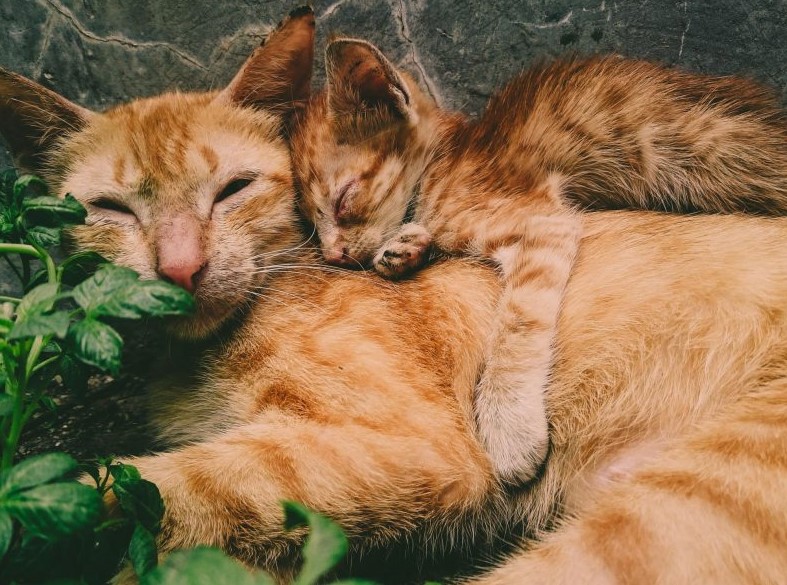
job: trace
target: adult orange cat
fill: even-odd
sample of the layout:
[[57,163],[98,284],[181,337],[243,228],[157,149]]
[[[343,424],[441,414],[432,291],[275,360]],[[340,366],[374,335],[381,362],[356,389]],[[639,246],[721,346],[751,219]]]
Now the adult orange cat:
[[[469,423],[472,393],[500,287],[494,271],[470,261],[452,260],[425,269],[415,279],[393,285],[375,276],[346,271],[305,274],[316,262],[312,251],[288,249],[305,236],[299,231],[286,144],[279,134],[282,120],[304,93],[282,95],[283,81],[306,88],[314,32],[312,15],[304,10],[285,22],[224,91],[201,94],[169,94],[136,101],[101,114],[90,112],[17,75],[0,72],[0,121],[14,151],[45,176],[57,193],[71,192],[89,207],[89,223],[73,235],[78,247],[96,249],[155,277],[163,249],[179,244],[165,222],[181,217],[183,201],[191,201],[197,253],[180,263],[203,266],[192,283],[199,312],[186,322],[171,323],[175,333],[206,336],[194,369],[173,360],[173,381],[160,380],[151,390],[151,407],[162,434],[174,444],[171,451],[127,460],[158,485],[167,504],[160,541],[163,550],[200,543],[218,545],[242,559],[286,575],[293,568],[302,533],[282,531],[280,499],[296,499],[337,519],[351,536],[351,567],[359,567],[369,549],[400,547],[418,556],[477,545],[496,530],[522,521],[533,531],[553,525],[556,529],[491,577],[493,583],[724,582],[776,582],[785,574],[787,450],[787,272],[787,220],[732,217],[681,218],[642,213],[601,213],[584,217],[584,236],[558,329],[558,353],[548,400],[554,445],[542,478],[518,497],[503,495]],[[242,259],[247,272],[236,275],[225,254]],[[290,257],[294,272],[285,273],[271,258]],[[251,182],[235,192],[234,180],[252,176]]]
[[577,249],[581,223],[575,207],[622,207],[714,212],[737,211],[787,213],[787,117],[769,91],[743,79],[707,77],[615,56],[563,60],[527,69],[494,97],[478,122],[438,109],[407,75],[397,71],[377,48],[362,40],[336,39],[326,49],[328,87],[310,105],[295,141],[295,168],[304,194],[300,205],[317,230],[326,260],[339,265],[373,265],[378,272],[395,278],[410,272],[425,262],[431,242],[442,251],[486,257],[498,263],[506,285],[487,350],[486,366],[478,384],[474,409],[479,433],[501,480],[529,481],[547,454],[548,436],[543,393],[547,386],[559,306]]

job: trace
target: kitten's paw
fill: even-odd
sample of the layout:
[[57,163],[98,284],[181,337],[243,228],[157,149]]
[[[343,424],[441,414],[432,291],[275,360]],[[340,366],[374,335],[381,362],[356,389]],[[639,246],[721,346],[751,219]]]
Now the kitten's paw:
[[384,244],[373,260],[374,269],[384,277],[393,279],[402,277],[418,269],[427,260],[429,248],[431,243],[431,236],[427,230],[418,224],[409,223],[403,225],[395,236]]
[[502,483],[518,485],[532,480],[547,457],[549,446],[548,427],[542,391],[534,392],[525,388],[505,388],[485,372],[476,390],[475,412],[480,439],[490,458],[496,476]]

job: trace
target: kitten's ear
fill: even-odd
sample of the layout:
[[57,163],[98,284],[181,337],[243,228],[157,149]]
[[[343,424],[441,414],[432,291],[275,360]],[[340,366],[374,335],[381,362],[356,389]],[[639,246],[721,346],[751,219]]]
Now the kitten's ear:
[[326,63],[329,107],[335,115],[356,115],[360,112],[375,113],[393,120],[413,120],[415,114],[411,102],[411,95],[406,82],[380,50],[366,41],[355,39],[338,38],[330,42],[326,49]]
[[58,94],[24,77],[0,68],[0,133],[6,140],[17,165],[27,170],[40,172],[45,165],[56,141],[65,135],[82,129],[92,117],[98,115],[69,101]]
[[230,83],[221,93],[221,97],[243,106],[258,107],[283,115],[289,114],[304,107],[310,95],[310,91],[314,52],[315,18],[311,7],[305,6],[292,11],[250,56]]

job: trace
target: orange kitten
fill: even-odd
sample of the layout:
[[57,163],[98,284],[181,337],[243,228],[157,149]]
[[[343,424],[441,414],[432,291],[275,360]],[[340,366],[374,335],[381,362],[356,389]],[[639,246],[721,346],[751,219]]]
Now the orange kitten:
[[303,192],[301,208],[316,227],[326,260],[341,266],[371,265],[384,276],[398,278],[418,268],[426,260],[431,245],[444,252],[476,255],[496,261],[506,284],[476,395],[475,414],[478,430],[501,480],[517,482],[531,479],[547,453],[548,436],[543,394],[548,381],[557,316],[581,233],[577,207],[625,207],[682,211],[784,213],[787,209],[787,123],[773,97],[764,89],[742,79],[705,77],[615,56],[564,60],[526,70],[493,98],[478,123],[438,109],[405,74],[397,71],[375,46],[361,40],[339,39],[330,42],[326,54],[328,82],[325,92],[311,103],[295,139],[295,166]]

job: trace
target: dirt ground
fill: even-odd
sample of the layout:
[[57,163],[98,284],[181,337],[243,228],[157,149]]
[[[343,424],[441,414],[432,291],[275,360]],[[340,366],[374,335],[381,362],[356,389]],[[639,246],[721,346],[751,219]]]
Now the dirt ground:
[[117,379],[107,375],[95,375],[90,380],[85,395],[78,395],[54,381],[50,395],[58,406],[52,411],[40,409],[26,427],[20,442],[19,457],[50,451],[65,451],[81,461],[97,457],[112,455],[119,457],[144,453],[154,446],[146,424],[145,407],[145,377],[155,352],[150,341],[150,332],[127,334],[124,350],[124,367]]

